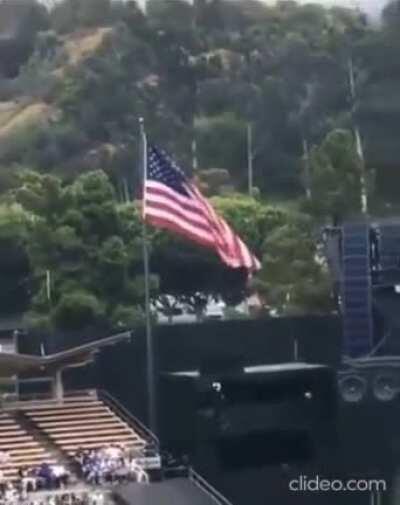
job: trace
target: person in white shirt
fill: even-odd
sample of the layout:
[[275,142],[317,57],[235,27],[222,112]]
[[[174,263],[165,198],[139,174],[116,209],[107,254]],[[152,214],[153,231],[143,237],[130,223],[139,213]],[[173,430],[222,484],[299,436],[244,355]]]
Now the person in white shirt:
[[135,475],[136,481],[140,483],[144,483],[148,484],[149,482],[149,477],[145,470],[144,470],[140,464],[139,466],[134,458],[131,463],[131,472]]

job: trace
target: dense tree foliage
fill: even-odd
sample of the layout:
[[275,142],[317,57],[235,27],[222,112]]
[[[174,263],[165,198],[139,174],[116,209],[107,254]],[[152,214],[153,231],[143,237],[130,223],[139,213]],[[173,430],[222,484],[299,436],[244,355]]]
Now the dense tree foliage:
[[[332,128],[348,128],[351,124],[348,78],[348,61],[352,57],[356,66],[357,102],[355,110],[372,167],[390,170],[395,164],[393,153],[373,148],[376,143],[388,144],[395,135],[388,135],[390,119],[394,113],[389,88],[395,91],[395,70],[391,62],[396,65],[396,3],[384,10],[384,27],[379,33],[368,26],[363,15],[350,9],[336,8],[328,9],[315,5],[298,6],[293,2],[281,2],[272,7],[255,1],[196,1],[192,6],[183,0],[148,1],[147,17],[142,13],[134,1],[88,0],[63,0],[55,3],[45,20],[51,30],[36,36],[36,49],[28,66],[13,83],[2,82],[6,96],[29,95],[35,90],[57,109],[56,124],[24,137],[25,149],[14,149],[6,162],[19,163],[27,161],[37,169],[57,170],[61,173],[80,172],[88,168],[108,168],[101,165],[106,161],[111,170],[131,181],[132,152],[136,149],[137,119],[140,114],[146,117],[149,132],[186,162],[190,160],[191,139],[196,137],[198,144],[198,160],[202,169],[225,169],[231,172],[237,189],[245,188],[246,144],[246,123],[251,121],[254,127],[254,161],[257,185],[264,193],[292,197],[302,193],[301,161],[304,139],[311,145],[322,141]],[[385,135],[377,135],[375,123],[371,124],[377,113],[384,116]],[[104,30],[104,26],[110,29],[97,45],[93,30]],[[86,43],[98,48],[87,54]],[[390,81],[384,74],[384,68],[390,68]],[[68,65],[68,61],[78,61],[83,64]],[[383,80],[381,89],[376,83],[378,78]],[[35,0],[23,0],[33,6]],[[44,83],[44,72],[50,78]]]
[[55,176],[28,172],[22,174],[20,186],[6,197],[8,202],[3,209],[2,220],[5,239],[7,230],[5,224],[8,217],[8,226],[20,232],[14,236],[14,247],[20,246],[29,258],[30,276],[32,287],[31,316],[36,322],[38,317],[43,324],[46,315],[50,320],[46,322],[62,328],[74,329],[100,322],[115,321],[119,326],[131,321],[134,313],[139,316],[140,312],[133,307],[143,300],[143,286],[140,250],[141,235],[138,215],[134,206],[119,205],[116,200],[113,187],[104,172],[90,172],[79,177],[73,183],[65,185]]
[[[393,212],[397,205],[399,146],[396,127],[399,120],[399,1],[395,0],[384,9],[380,27],[373,27],[358,10],[282,1],[273,6],[256,0],[197,0],[190,4],[182,0],[148,0],[145,14],[134,0],[63,0],[51,2],[0,0],[0,257],[11,258],[0,265],[4,302],[1,306],[3,311],[30,309],[31,324],[40,327],[55,326],[72,329],[99,322],[117,327],[134,324],[142,318],[141,226],[135,201],[140,191],[138,117],[144,116],[149,137],[169,150],[213,200],[219,210],[264,262],[262,272],[249,284],[245,272],[226,271],[212,254],[158,231],[151,234],[152,287],[160,302],[169,305],[165,293],[181,297],[198,309],[204,302],[204,296],[220,296],[233,305],[255,287],[264,294],[268,304],[280,312],[331,310],[329,278],[319,251],[318,230],[322,223],[337,221],[360,214],[361,175],[365,176],[370,208],[375,213]],[[240,195],[247,187],[247,134],[250,123],[253,134],[252,156],[255,188],[252,199]],[[357,124],[365,157],[363,164],[354,134]]]

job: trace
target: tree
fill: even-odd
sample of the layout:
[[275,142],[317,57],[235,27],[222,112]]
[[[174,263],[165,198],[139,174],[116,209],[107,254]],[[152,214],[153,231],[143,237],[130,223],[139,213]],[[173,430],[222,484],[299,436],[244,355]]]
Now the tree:
[[191,5],[183,0],[170,0],[166,1],[160,0],[149,0],[147,3],[147,13],[150,24],[154,24],[158,28],[162,28],[167,30],[184,32],[192,28],[194,21],[194,11]]
[[[21,175],[19,187],[8,195],[9,201],[17,201],[23,216],[28,215],[22,246],[28,257],[31,268],[32,286],[31,310],[29,321],[36,325],[46,320],[59,328],[69,330],[82,328],[100,321],[104,324],[127,324],[132,319],[125,316],[130,309],[137,323],[144,297],[141,264],[141,236],[137,210],[131,206],[120,206],[116,200],[114,189],[106,175],[100,171],[84,174],[68,185],[56,177],[30,172]],[[157,284],[152,276],[152,290],[157,289]],[[17,234],[17,227],[13,224],[10,233]],[[12,240],[17,241],[17,236],[12,236]],[[48,284],[50,274],[50,293]]]
[[[311,174],[312,200],[306,207],[313,213],[321,219],[325,218],[334,222],[339,222],[350,216],[359,215],[361,211],[361,173],[362,167],[360,158],[357,152],[354,138],[351,132],[344,130],[334,130],[326,136],[321,145],[312,149],[310,157]],[[371,183],[368,190],[371,191]]]
[[173,323],[173,316],[180,313],[179,306],[180,301],[179,297],[175,297],[170,295],[160,294],[157,298],[154,303],[156,310],[168,318],[168,323]]
[[56,327],[68,330],[78,330],[99,323],[103,318],[105,314],[105,310],[100,301],[91,293],[77,290],[73,292],[62,295],[59,302],[55,308],[52,315]]
[[287,211],[277,206],[270,206],[253,198],[238,194],[234,194],[226,197],[216,197],[212,199],[212,202],[219,213],[223,216],[236,232],[256,254],[261,252],[263,243],[266,237],[278,226],[282,225],[287,219]]
[[114,310],[111,316],[111,321],[112,327],[119,330],[126,329],[130,329],[143,326],[145,321],[145,314],[142,308],[138,307],[140,306],[135,307],[119,305]]
[[21,66],[28,60],[34,49],[36,36],[39,31],[48,28],[49,24],[48,12],[44,6],[39,2],[35,0],[20,0],[16,2],[12,0],[1,0],[0,5],[0,76],[3,74],[8,77],[13,77],[17,76]]
[[254,283],[255,287],[264,295],[269,307],[276,310],[279,315],[288,314],[326,313],[334,309],[333,300],[331,293],[331,284],[327,266],[318,253],[318,244],[313,232],[312,222],[307,216],[297,215],[287,215],[287,222],[276,228],[266,237],[263,247],[262,271]]
[[25,245],[28,234],[29,222],[29,216],[22,207],[16,204],[0,204],[0,283],[2,287],[0,291],[0,313],[13,313],[25,310],[28,302],[29,283],[28,282],[30,270],[29,260],[25,249]]
[[[160,280],[160,295],[171,295],[182,303],[189,305],[195,313],[200,314],[205,302],[209,298],[221,298],[229,305],[235,305],[241,302],[248,294],[248,272],[243,269],[233,269],[225,267],[215,253],[184,240],[171,234],[157,231],[151,241],[153,247],[151,262]],[[219,214],[223,216],[253,252],[261,259],[264,240],[275,229],[287,221],[287,212],[279,207],[269,206],[252,198],[236,194],[225,197],[214,197],[211,201]],[[168,305],[166,311],[173,311],[173,306]],[[159,299],[159,303],[163,303],[163,299]]]
[[400,26],[400,2],[397,0],[393,0],[387,4],[383,10],[382,14],[382,18],[385,28],[392,30],[398,30]]
[[111,19],[111,0],[63,0],[55,4],[51,11],[51,22],[54,29],[59,33],[63,33],[70,32],[81,27],[87,27],[100,26],[108,23]]
[[219,167],[228,170],[243,187],[246,179],[246,171],[245,169],[247,161],[246,140],[246,123],[232,114],[225,114],[212,118],[205,118],[197,120],[196,131],[196,136],[198,140],[199,162],[202,167],[207,168]]

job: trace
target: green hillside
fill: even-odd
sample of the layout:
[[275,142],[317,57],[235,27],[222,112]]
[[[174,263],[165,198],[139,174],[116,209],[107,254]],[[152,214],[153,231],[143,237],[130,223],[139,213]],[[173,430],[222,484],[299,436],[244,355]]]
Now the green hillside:
[[[332,310],[329,275],[318,251],[320,225],[360,215],[361,173],[366,181],[371,214],[391,214],[397,211],[398,160],[400,155],[397,128],[400,118],[399,1],[392,2],[384,11],[381,28],[371,27],[361,11],[284,1],[272,6],[253,0],[196,0],[193,6],[181,0],[149,0],[146,16],[134,1],[104,0],[61,0],[48,9],[34,0],[0,0],[0,252],[4,257],[18,250],[13,268],[0,266],[4,289],[0,311],[29,310],[35,323],[64,327],[74,320],[73,327],[101,320],[113,325],[132,323],[133,312],[140,319],[142,300],[139,221],[127,202],[138,195],[140,188],[138,160],[139,146],[138,118],[143,115],[150,138],[170,151],[200,185],[263,260],[263,270],[247,288],[243,273],[226,272],[210,254],[159,233],[154,238],[152,254],[155,293],[174,293],[192,304],[194,295],[220,295],[233,304],[256,288],[279,313]],[[254,189],[251,199],[240,194],[247,192],[247,125],[253,130]],[[353,129],[356,123],[360,129],[366,165],[358,157]],[[43,277],[48,269],[53,273],[52,300],[45,299]],[[348,73],[352,65],[355,89],[353,97]]]

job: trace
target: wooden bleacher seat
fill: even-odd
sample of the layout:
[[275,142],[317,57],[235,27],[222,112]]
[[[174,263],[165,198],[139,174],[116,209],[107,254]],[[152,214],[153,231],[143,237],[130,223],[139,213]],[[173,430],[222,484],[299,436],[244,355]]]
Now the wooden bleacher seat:
[[82,426],[81,422],[77,422],[49,423],[45,423],[39,424],[42,428],[46,428],[53,433],[73,432],[78,431],[78,432],[83,429],[91,429],[92,431],[94,424],[96,429],[96,430],[125,427],[126,425],[122,421],[116,420],[117,421],[111,420],[99,420],[95,421],[93,420],[86,426]]
[[[44,428],[64,427],[70,427],[78,425],[82,425],[82,420],[73,419],[67,420],[63,419],[60,421],[36,421],[36,424]],[[91,418],[87,420],[90,425],[94,425],[113,422],[117,424],[124,424],[123,421],[116,418]]]
[[64,443],[68,444],[74,442],[84,443],[86,441],[96,441],[100,444],[100,448],[103,445],[110,444],[124,440],[137,440],[140,438],[138,436],[132,433],[114,433],[110,435],[99,435],[95,432],[91,433],[92,434],[86,433],[83,436],[79,433],[72,434],[68,437],[64,437],[56,436],[52,439],[59,443]]
[[16,441],[12,442],[6,441],[0,445],[0,450],[6,450],[7,452],[12,449],[23,448],[23,449],[28,448],[35,447],[39,446],[37,442],[32,440],[32,441],[29,440],[22,443],[20,442],[22,441]]
[[31,406],[24,413],[63,451],[69,455],[73,455],[79,448],[88,449],[95,449],[113,443],[121,443],[128,446],[137,447],[143,447],[146,442],[135,432],[133,428],[117,415],[113,411],[107,404],[94,397],[70,397],[61,403],[51,402],[45,405]]
[[[109,406],[94,395],[88,396],[79,395],[74,397],[70,397],[61,402],[57,401],[27,403],[26,408],[21,407],[21,403],[18,407],[36,426],[40,430],[67,456],[73,456],[79,448],[90,449],[96,449],[114,443],[122,444],[128,447],[137,448],[143,447],[146,443],[135,431],[133,427],[118,416]],[[0,451],[8,453],[10,459],[0,465],[0,468],[7,479],[14,480],[18,478],[18,470],[22,467],[38,467],[44,462],[54,464],[58,461],[55,456],[26,430],[19,423],[11,412],[0,412]]]
[[77,437],[77,435],[84,436],[90,436],[93,432],[97,436],[101,436],[121,434],[127,434],[132,435],[139,438],[130,428],[126,427],[122,427],[114,429],[102,429],[104,430],[96,429],[95,433],[92,428],[92,427],[87,426],[78,430],[66,432],[56,432],[52,431],[50,435],[51,438],[57,439],[61,440],[70,438]]
[[44,409],[40,411],[29,411],[26,413],[32,417],[32,418],[37,419],[48,416],[53,415],[53,416],[66,414],[70,413],[71,414],[79,414],[83,410],[86,412],[107,412],[110,410],[104,406],[94,406],[68,408],[64,407],[65,408],[49,409]]
[[38,466],[44,462],[51,464],[55,463],[55,459],[33,436],[20,426],[19,422],[8,413],[2,413],[0,416],[0,451],[8,454],[9,459],[0,464],[0,468],[7,479],[13,480],[18,478],[18,470],[22,467],[27,467]]
[[[80,444],[77,445],[65,446],[64,449],[68,454],[72,455],[76,453],[79,449],[97,449],[101,447],[101,444],[97,443],[89,443],[84,446]],[[145,446],[145,442],[141,440],[140,444],[139,442],[135,443],[124,443],[125,447],[138,448],[136,449],[142,448]]]
[[[29,411],[26,412],[34,413],[39,412],[43,410],[55,409],[65,409],[66,407],[71,408],[80,408],[88,406],[88,401],[80,402],[74,402],[76,401],[68,402],[64,402],[64,400],[61,404],[57,404],[51,405],[52,404],[44,405],[30,406]],[[97,401],[89,400],[90,406],[105,406],[101,401]]]
[[18,429],[6,429],[8,430],[0,431],[0,439],[1,441],[2,437],[18,436],[22,435],[26,433],[24,430]]
[[[110,415],[106,412],[104,413],[88,412],[90,413],[78,412],[74,414],[63,414],[59,416],[48,416],[42,417],[37,420],[44,421],[55,421],[65,419],[74,419],[91,418],[106,417]],[[33,420],[36,420],[36,417],[32,417]]]

